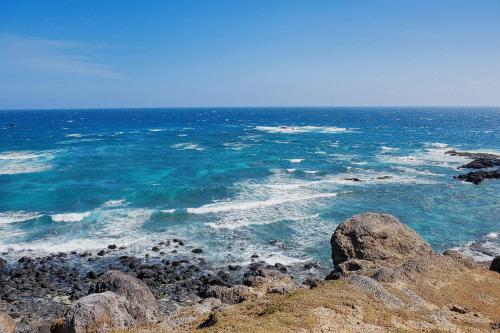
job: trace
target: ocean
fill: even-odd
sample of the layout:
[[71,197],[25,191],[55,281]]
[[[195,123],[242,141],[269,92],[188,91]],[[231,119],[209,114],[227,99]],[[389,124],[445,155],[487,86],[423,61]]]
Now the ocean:
[[[456,170],[468,159],[444,154],[448,150],[500,152],[500,108],[376,108],[228,108],[41,110],[0,111],[0,252],[14,256],[101,249],[110,244],[127,247],[128,252],[145,254],[162,239],[183,238],[202,249],[211,262],[222,265],[250,263],[250,257],[255,254],[270,263],[291,264],[314,260],[330,265],[330,236],[341,221],[353,215],[369,211],[390,213],[414,229],[439,252],[456,247],[466,248],[473,242],[478,242],[494,253],[500,254],[500,181],[490,180],[478,185],[460,182],[452,177],[465,170]],[[489,259],[486,253],[473,253],[480,259]]]

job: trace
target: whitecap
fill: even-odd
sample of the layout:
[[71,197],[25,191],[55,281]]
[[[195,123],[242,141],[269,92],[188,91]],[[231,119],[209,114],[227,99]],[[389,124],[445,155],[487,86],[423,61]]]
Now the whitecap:
[[82,134],[77,133],[74,133],[70,134],[66,134],[65,137],[76,138],[81,138],[82,136]]
[[27,151],[11,151],[9,152],[4,152],[0,153],[0,175],[8,175],[26,173],[42,172],[51,169],[52,165],[47,162],[53,158],[52,152],[44,151],[37,152]]
[[290,159],[288,160],[292,163],[300,163],[305,159],[295,158],[294,159]]
[[351,131],[349,129],[340,127],[330,126],[256,126],[255,129],[260,131],[264,131],[270,133],[279,133],[288,134],[307,133],[312,132],[323,133],[338,133]]
[[289,196],[285,195],[280,197],[271,198],[266,200],[248,201],[232,201],[220,202],[209,204],[196,208],[187,208],[187,212],[191,214],[200,214],[217,213],[238,210],[248,210],[257,208],[261,208],[278,205],[291,202],[309,200],[323,198],[331,198],[337,196],[337,193],[316,193],[318,194],[301,195]]
[[81,213],[66,213],[50,215],[53,222],[79,222],[83,221],[86,217],[89,217],[91,213],[89,212],[85,212]]
[[117,200],[110,200],[105,202],[102,206],[108,208],[115,207],[119,207],[124,205],[125,203],[126,205],[126,199],[119,199]]
[[499,235],[499,233],[497,232],[491,232],[487,234],[486,237],[490,239],[497,239]]
[[8,211],[10,212],[1,212],[0,215],[0,225],[3,224],[7,224],[21,222],[41,217],[43,215],[37,212],[14,211]]
[[191,150],[202,151],[205,149],[194,143],[179,143],[171,146],[173,148],[179,150]]
[[224,143],[224,146],[228,149],[237,150],[241,150],[249,146],[248,144],[245,144],[237,142],[235,143]]
[[151,129],[148,129],[149,132],[162,132],[167,131],[167,129],[155,128]]

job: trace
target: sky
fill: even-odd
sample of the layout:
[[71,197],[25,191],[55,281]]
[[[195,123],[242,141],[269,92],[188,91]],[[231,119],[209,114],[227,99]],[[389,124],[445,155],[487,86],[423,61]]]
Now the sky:
[[0,109],[53,108],[269,106],[500,106],[500,0],[374,0],[370,1],[352,0],[220,0],[59,0],[0,0]]

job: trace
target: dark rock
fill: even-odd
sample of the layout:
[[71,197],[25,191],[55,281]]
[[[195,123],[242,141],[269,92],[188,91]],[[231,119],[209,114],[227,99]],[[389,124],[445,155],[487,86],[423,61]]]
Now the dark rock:
[[469,312],[469,310],[463,307],[457,305],[453,305],[450,309],[451,311],[456,312],[461,314],[465,314]]
[[494,271],[500,273],[500,256],[495,256],[489,268],[489,270]]
[[157,252],[161,251],[159,250],[161,249],[157,246],[154,246],[152,249],[152,251]]
[[231,271],[237,271],[241,269],[241,266],[239,265],[230,265],[232,264],[228,265],[228,269]]
[[117,248],[118,247],[114,244],[110,244],[112,245],[108,245],[108,249],[111,249],[112,250]]
[[212,326],[216,324],[217,323],[217,319],[215,315],[212,313],[211,313],[208,318],[208,319],[201,323],[198,327],[200,329],[207,328]]
[[455,178],[464,181],[472,183],[476,185],[480,184],[482,182],[487,179],[499,179],[500,177],[500,169],[496,170],[490,171],[481,171],[469,172],[469,173],[456,176],[453,177]]
[[106,252],[105,250],[101,250],[96,254],[99,256],[103,256],[107,253]]
[[478,169],[489,168],[497,166],[500,166],[500,158],[478,158],[473,160],[473,161],[459,167],[460,168]]
[[203,250],[199,248],[196,248],[194,249],[190,252],[197,254],[203,253]]
[[89,271],[86,276],[87,276],[87,278],[91,279],[95,279],[97,278],[97,274],[93,271]]
[[355,182],[359,182],[362,181],[358,178],[354,178],[356,177],[352,178],[345,178],[345,180],[353,181]]
[[287,270],[286,266],[280,263],[275,263],[275,268],[282,272],[287,272]]

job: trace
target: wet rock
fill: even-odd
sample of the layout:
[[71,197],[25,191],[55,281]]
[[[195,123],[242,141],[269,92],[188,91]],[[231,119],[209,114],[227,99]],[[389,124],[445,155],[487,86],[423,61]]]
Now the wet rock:
[[496,252],[483,244],[483,243],[474,242],[468,247],[472,250],[478,252],[494,257],[496,254]]
[[500,256],[495,256],[489,268],[489,270],[494,271],[500,273]]
[[464,181],[472,183],[476,185],[480,184],[482,182],[487,179],[500,179],[500,169],[496,170],[490,171],[483,171],[469,172],[469,173],[456,176],[453,177],[455,178]]
[[467,152],[462,152],[454,150],[450,150],[445,152],[445,154],[448,154],[452,156],[456,156],[467,157],[473,159],[491,159],[500,158],[498,155],[489,153]]
[[109,249],[113,250],[117,248],[118,247],[114,244],[110,244],[112,245],[108,245],[108,249]]
[[228,269],[231,271],[237,271],[241,269],[241,266],[239,265],[230,265],[232,264],[228,265]]
[[500,166],[500,158],[478,158],[473,160],[473,161],[459,167],[460,168],[478,169],[489,168],[497,166]]
[[101,251],[97,252],[97,255],[100,256],[104,256],[106,253],[106,251],[104,250],[99,250]]
[[191,251],[191,252],[196,254],[200,254],[203,253],[203,250],[199,248],[196,248]]
[[356,177],[352,178],[345,178],[345,180],[347,180],[355,182],[359,182],[362,181],[358,178],[354,178]]
[[0,332],[5,333],[13,333],[15,329],[15,323],[13,319],[8,315],[0,312]]

